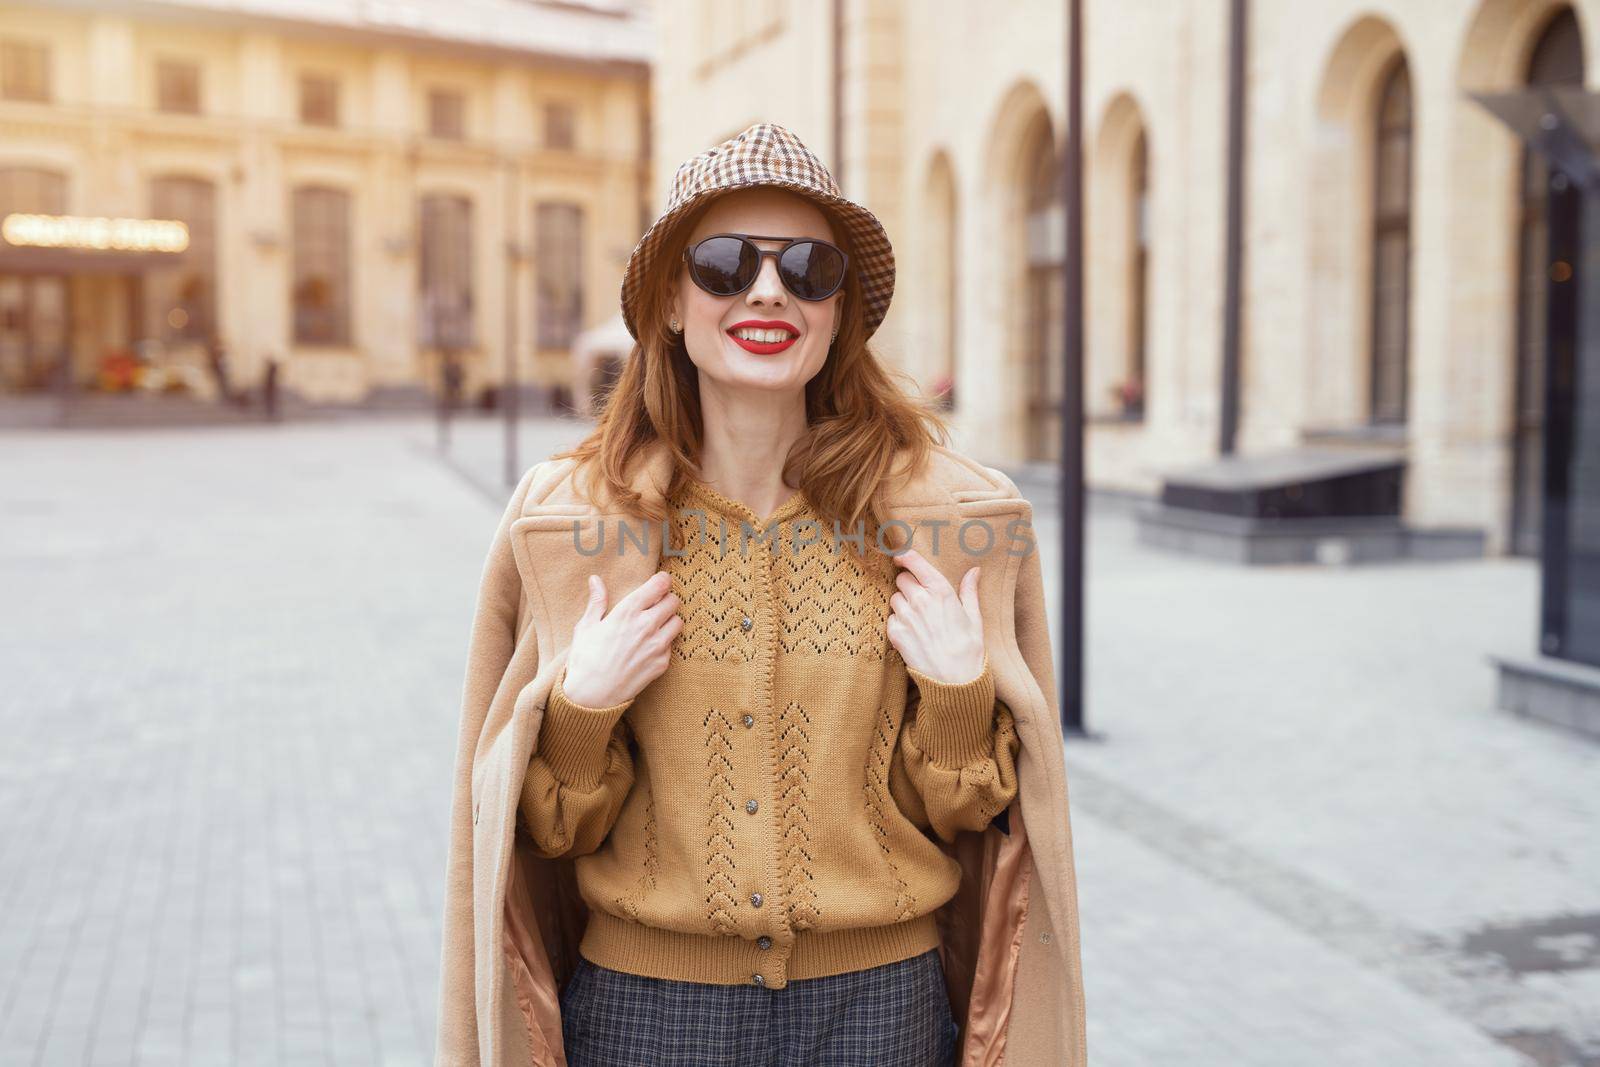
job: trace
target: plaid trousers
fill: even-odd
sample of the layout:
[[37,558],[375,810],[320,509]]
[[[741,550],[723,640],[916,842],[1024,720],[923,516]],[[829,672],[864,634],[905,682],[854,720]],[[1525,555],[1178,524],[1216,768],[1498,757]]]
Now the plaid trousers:
[[750,984],[728,985],[670,980],[631,974],[599,966],[582,957],[560,997],[565,1050],[569,1067],[954,1067],[958,1029],[949,1002],[938,948],[913,957],[867,969],[790,982],[776,990]]

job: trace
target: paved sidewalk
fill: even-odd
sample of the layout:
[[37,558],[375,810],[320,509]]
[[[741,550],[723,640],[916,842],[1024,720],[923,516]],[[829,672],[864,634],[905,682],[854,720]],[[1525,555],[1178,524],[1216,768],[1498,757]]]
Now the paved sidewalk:
[[[449,463],[437,457],[428,420],[160,431],[0,433],[0,589],[0,730],[0,1064],[427,1064],[431,1058],[448,788],[468,627],[483,556],[504,500],[497,423],[458,423]],[[1600,747],[1493,710],[1489,653],[1531,648],[1537,576],[1527,561],[1256,571],[1178,559],[1140,549],[1122,509],[1101,509],[1090,525],[1089,719],[1099,738],[1068,743],[1082,914],[1092,1063],[1098,1066],[1600,1065],[1600,793]],[[584,424],[529,420],[522,467],[582,435]],[[1047,580],[1054,583],[1054,530],[1040,516]]]
[[[1092,518],[1088,545],[1088,721],[1093,740],[1068,742],[1068,776],[1077,835],[1091,1049],[1097,1065],[1187,1064],[1600,1065],[1600,791],[1600,746],[1495,710],[1491,652],[1530,652],[1536,630],[1537,568],[1526,560],[1252,569],[1170,556],[1139,547],[1131,516],[1107,507]],[[1057,526],[1052,515],[1039,522],[1046,574],[1055,574]]]
[[499,514],[458,478],[408,445],[409,427],[336,423],[325,426],[2,436],[0,582],[6,590],[0,697],[0,902],[0,1064],[428,1064],[431,1060],[449,786],[469,622],[483,558]]

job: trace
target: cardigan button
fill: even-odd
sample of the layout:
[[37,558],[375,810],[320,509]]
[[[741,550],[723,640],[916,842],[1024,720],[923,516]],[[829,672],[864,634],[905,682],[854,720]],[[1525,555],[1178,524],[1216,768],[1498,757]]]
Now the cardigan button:
[[761,893],[757,892],[752,894],[751,901],[752,906],[759,908],[762,904],[764,899]]
[[754,717],[750,714],[747,713],[742,716],[742,723],[747,728],[752,728],[754,724]]
[[753,984],[760,986],[765,986],[765,977],[759,972],[753,975],[752,980]]
[[742,630],[749,631],[753,626],[753,620],[748,616],[744,616],[741,620],[740,625]]
[[758,947],[764,950],[771,948],[772,940],[769,936],[762,935],[757,941]]
[[758,801],[753,798],[746,801],[746,805],[745,805],[747,813],[754,814],[758,811]]

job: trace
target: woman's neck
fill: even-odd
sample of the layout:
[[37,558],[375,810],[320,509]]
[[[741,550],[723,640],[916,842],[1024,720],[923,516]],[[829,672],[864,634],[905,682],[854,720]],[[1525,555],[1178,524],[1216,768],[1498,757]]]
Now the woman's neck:
[[797,488],[783,482],[783,465],[790,451],[806,432],[803,395],[798,406],[703,404],[705,434],[696,477],[730,499],[743,503],[758,515],[769,515],[791,497]]

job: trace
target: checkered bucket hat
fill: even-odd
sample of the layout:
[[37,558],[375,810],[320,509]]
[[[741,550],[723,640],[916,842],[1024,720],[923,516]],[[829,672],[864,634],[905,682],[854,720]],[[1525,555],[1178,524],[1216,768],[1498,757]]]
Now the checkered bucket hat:
[[621,305],[626,328],[638,340],[637,310],[644,286],[676,223],[705,199],[739,188],[768,185],[789,189],[819,203],[846,232],[852,268],[859,274],[866,334],[869,338],[886,315],[894,289],[895,265],[892,247],[884,228],[870,210],[842,196],[832,176],[819,159],[788,129],[773,123],[756,123],[732,138],[681,163],[675,172],[667,208],[650,226],[632,252],[621,285]]

